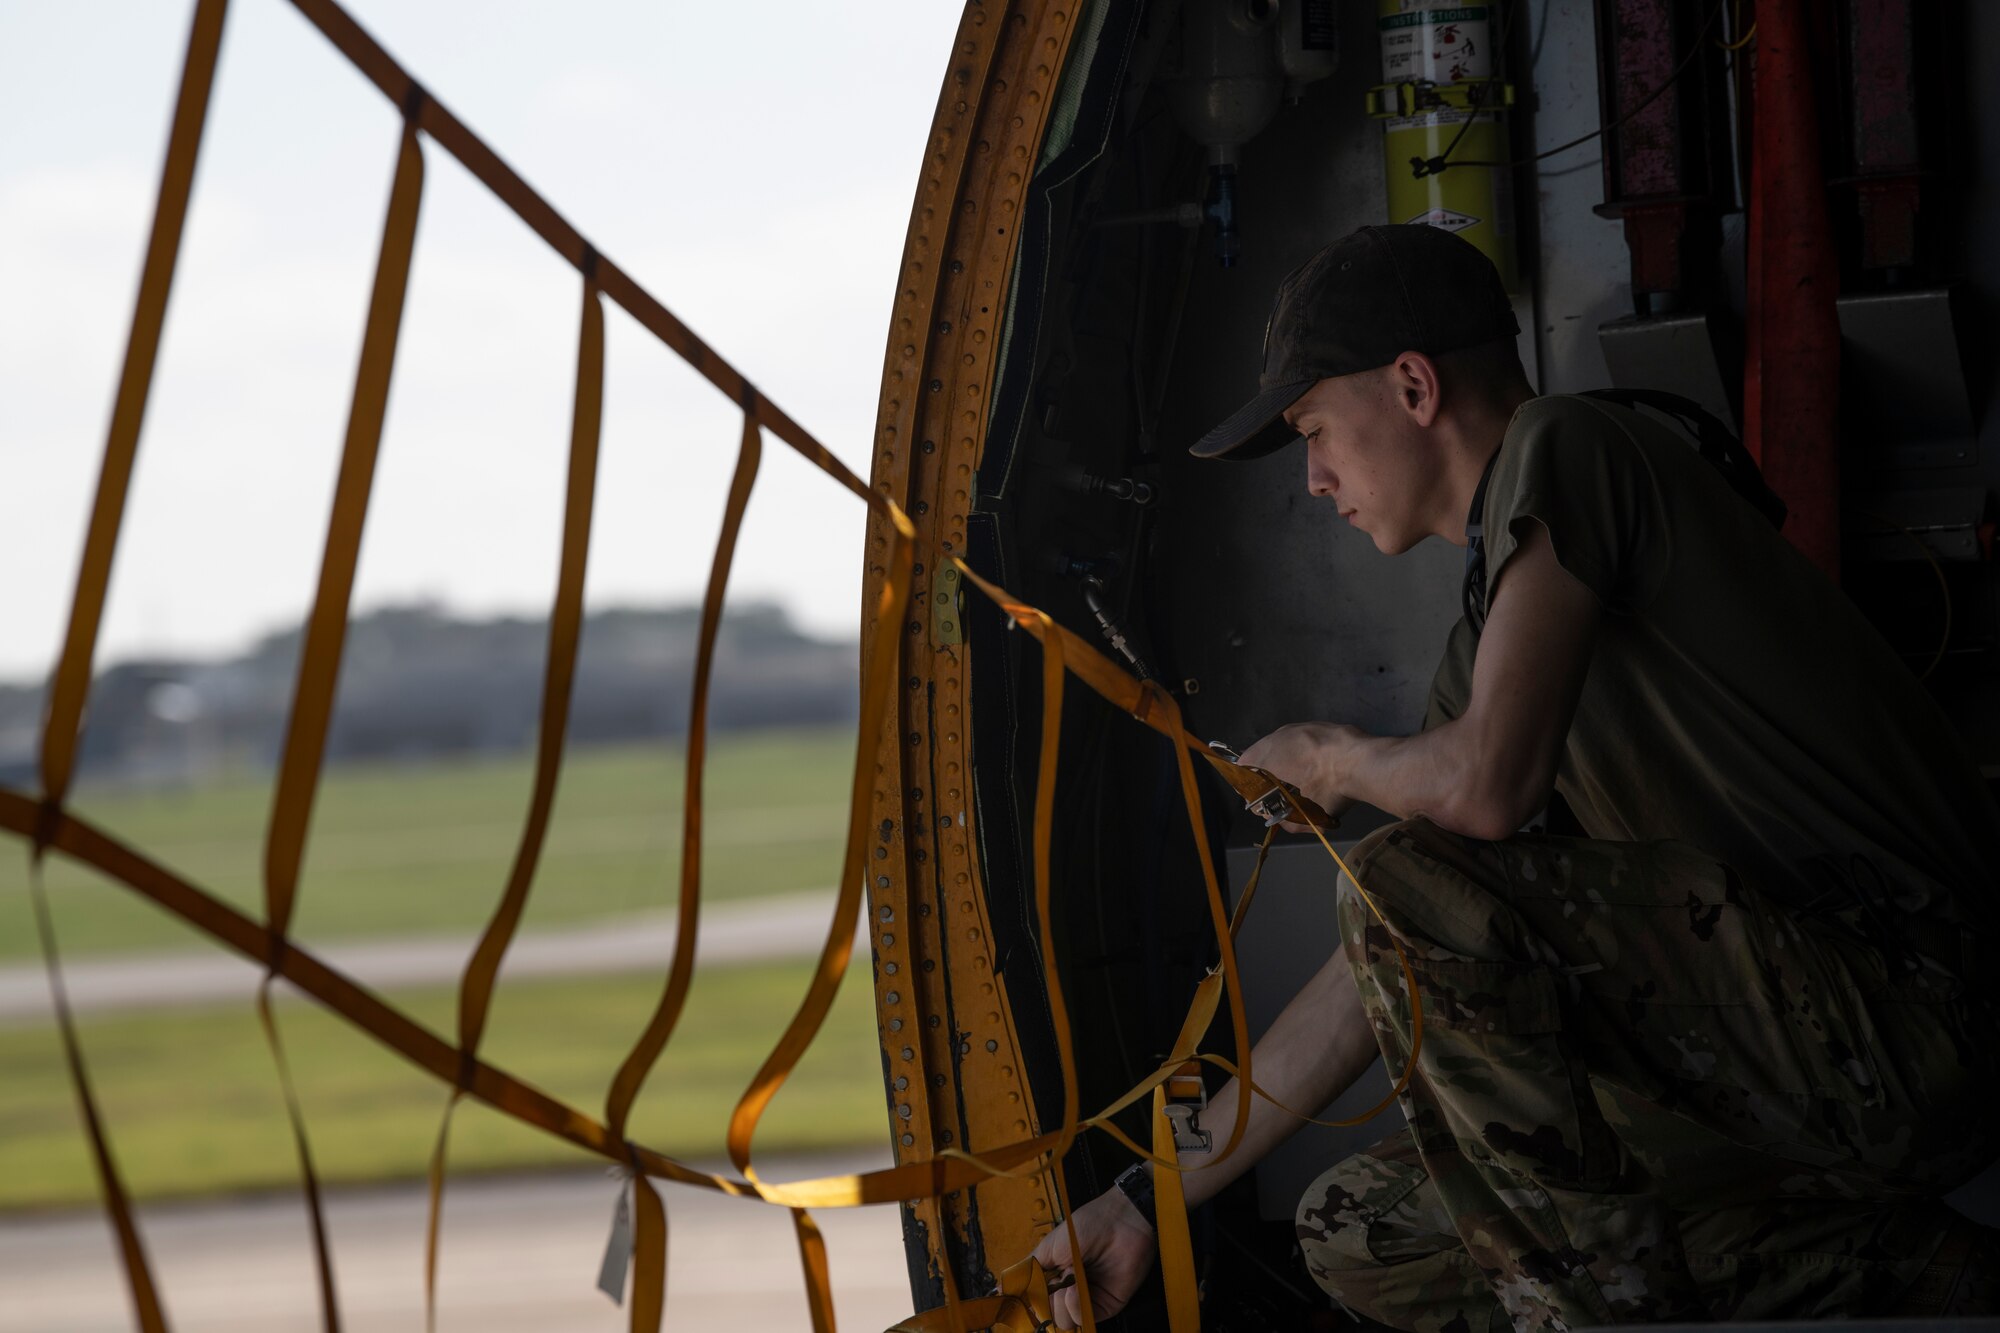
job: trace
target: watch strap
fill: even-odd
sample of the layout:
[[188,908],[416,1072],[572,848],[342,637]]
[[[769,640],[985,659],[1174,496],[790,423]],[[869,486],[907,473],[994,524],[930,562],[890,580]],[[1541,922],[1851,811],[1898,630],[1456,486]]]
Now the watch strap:
[[1157,1223],[1154,1188],[1151,1174],[1146,1163],[1142,1161],[1132,1164],[1114,1180],[1115,1187],[1127,1196],[1149,1225],[1157,1230]]

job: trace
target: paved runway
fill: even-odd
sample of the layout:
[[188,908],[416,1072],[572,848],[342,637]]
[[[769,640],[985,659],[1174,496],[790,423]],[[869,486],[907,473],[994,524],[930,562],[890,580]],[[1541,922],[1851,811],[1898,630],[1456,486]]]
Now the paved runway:
[[[81,1012],[249,1001],[262,975],[255,964],[219,944],[210,949],[146,955],[105,956],[65,963],[63,972],[72,1007]],[[671,959],[675,931],[672,913],[658,912],[565,928],[525,932],[514,941],[503,966],[505,978],[657,971],[663,976]],[[818,953],[829,926],[836,891],[824,888],[707,907],[699,929],[700,961],[710,964],[808,956]],[[454,932],[327,944],[302,942],[323,961],[376,990],[456,983],[477,941],[477,932]],[[51,1022],[47,979],[40,961],[0,965],[0,1025]]]
[[[594,1287],[615,1201],[616,1184],[598,1172],[457,1182],[448,1190],[440,1272],[440,1333],[618,1333],[627,1316]],[[253,1199],[144,1207],[140,1220],[173,1327],[210,1333],[313,1333],[320,1328],[306,1221],[296,1194],[287,1193]],[[670,1186],[667,1327],[718,1333],[776,1333],[810,1328],[789,1215],[783,1209]],[[134,1326],[108,1228],[97,1211],[0,1218],[0,1333],[126,1333]],[[352,1333],[415,1333],[422,1328],[423,1187],[412,1185],[331,1192],[328,1211],[344,1325]],[[910,1301],[896,1207],[816,1212],[827,1240],[840,1328],[850,1333],[877,1333],[910,1311]],[[759,1163],[767,1178],[789,1179],[889,1165],[887,1152]]]

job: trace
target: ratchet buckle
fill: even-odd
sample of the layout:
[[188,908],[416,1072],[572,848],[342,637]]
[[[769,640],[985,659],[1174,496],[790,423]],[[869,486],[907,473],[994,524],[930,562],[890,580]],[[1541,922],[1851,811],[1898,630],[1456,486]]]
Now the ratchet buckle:
[[[1243,766],[1239,754],[1222,742],[1210,741],[1207,747],[1221,758],[1241,768],[1267,778],[1273,783],[1270,789],[1257,796],[1246,798],[1246,808],[1265,821],[1267,825],[1293,820],[1299,813],[1292,799],[1292,794],[1282,782],[1259,770]],[[1305,818],[1302,822],[1314,822]]]

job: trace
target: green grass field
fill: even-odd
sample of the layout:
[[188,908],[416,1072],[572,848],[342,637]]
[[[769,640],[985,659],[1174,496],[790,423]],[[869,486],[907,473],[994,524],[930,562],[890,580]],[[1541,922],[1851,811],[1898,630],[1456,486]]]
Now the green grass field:
[[[505,886],[532,786],[530,755],[401,766],[339,766],[321,779],[293,931],[302,942],[479,926],[489,917]],[[713,739],[705,787],[704,901],[832,885],[839,875],[855,740],[852,727],[724,734]],[[580,749],[570,753],[523,929],[672,906],[677,897],[684,753],[676,744]],[[199,787],[141,792],[84,786],[71,803],[81,814],[253,916],[262,916],[261,862],[274,778],[260,773]],[[131,892],[56,856],[47,872],[64,956],[203,947],[199,937]],[[0,846],[0,961],[37,954],[21,843]]]
[[[297,1169],[273,1064],[251,1004],[227,1008],[84,1017],[80,1022],[93,1083],[126,1181],[139,1199],[292,1186]],[[281,1021],[321,1173],[330,1183],[422,1178],[446,1097],[442,1085],[306,1000],[283,1001]],[[678,1157],[720,1155],[728,1113],[795,1009],[811,971],[808,961],[698,971],[681,1027],[646,1087],[631,1125],[636,1139]],[[617,978],[504,984],[497,995],[484,1053],[498,1065],[599,1118],[609,1080],[658,1000],[659,979]],[[50,1028],[0,1029],[0,1209],[92,1202],[97,1188],[56,1034]],[[865,964],[851,969],[825,1029],[767,1114],[756,1143],[760,1155],[884,1142],[888,1124]],[[458,1172],[597,1163],[598,1159],[467,1100],[454,1119],[452,1166]],[[455,993],[441,989],[390,997],[435,1030],[450,1031]]]

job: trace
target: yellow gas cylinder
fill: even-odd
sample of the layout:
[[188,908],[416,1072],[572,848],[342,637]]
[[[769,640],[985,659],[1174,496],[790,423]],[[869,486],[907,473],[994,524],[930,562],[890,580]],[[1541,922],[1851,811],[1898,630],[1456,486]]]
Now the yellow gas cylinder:
[[1511,153],[1503,109],[1512,102],[1512,88],[1497,80],[1497,4],[1467,5],[1456,0],[1379,0],[1378,21],[1384,83],[1370,91],[1368,111],[1384,122],[1388,221],[1399,223],[1423,223],[1456,232],[1482,250],[1495,264],[1509,293],[1520,290],[1513,229],[1511,172],[1504,166],[1461,163],[1507,163]]

